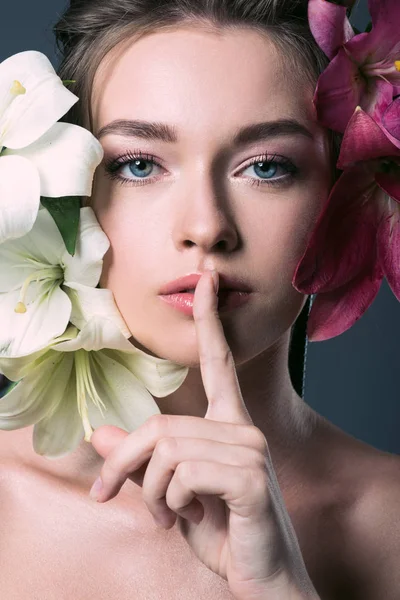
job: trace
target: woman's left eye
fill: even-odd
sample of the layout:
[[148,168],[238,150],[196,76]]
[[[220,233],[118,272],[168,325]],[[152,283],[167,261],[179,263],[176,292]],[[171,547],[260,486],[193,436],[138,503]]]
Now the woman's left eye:
[[251,185],[261,185],[265,184],[270,185],[281,185],[294,178],[298,171],[297,167],[288,158],[273,156],[271,159],[266,156],[262,156],[252,160],[249,164],[240,170],[240,173],[244,173],[248,169],[252,168],[256,174],[261,179],[256,179],[250,176],[251,181]]
[[[131,153],[129,152],[117,158],[105,161],[105,170],[108,177],[118,180],[121,184],[136,185],[143,185],[153,182],[156,178],[153,174],[154,170],[154,166],[162,170],[162,167],[153,156],[141,152]],[[299,169],[287,158],[280,156],[274,156],[270,158],[264,155],[255,158],[237,173],[243,173],[252,167],[258,178],[252,177],[245,177],[250,180],[251,185],[281,185],[294,178]],[[149,178],[149,174],[154,176]]]

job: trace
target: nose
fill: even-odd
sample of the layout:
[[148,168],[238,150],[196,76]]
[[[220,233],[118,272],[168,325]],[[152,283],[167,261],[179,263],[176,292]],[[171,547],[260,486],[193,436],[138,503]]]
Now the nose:
[[188,248],[195,247],[202,250],[203,254],[214,252],[231,252],[237,248],[239,243],[239,233],[235,221],[232,208],[229,202],[228,195],[211,175],[197,173],[188,178],[187,182],[180,191],[174,208],[175,216],[173,226],[173,235],[175,246],[181,251]]

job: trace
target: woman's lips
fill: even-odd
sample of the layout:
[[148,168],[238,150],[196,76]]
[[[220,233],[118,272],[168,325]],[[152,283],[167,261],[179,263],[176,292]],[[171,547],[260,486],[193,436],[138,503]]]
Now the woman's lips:
[[[237,290],[219,290],[218,295],[218,311],[227,311],[238,307],[248,302],[252,294],[250,293]],[[187,315],[193,316],[194,293],[186,292],[179,292],[177,293],[164,295],[160,295],[160,297],[174,308]]]

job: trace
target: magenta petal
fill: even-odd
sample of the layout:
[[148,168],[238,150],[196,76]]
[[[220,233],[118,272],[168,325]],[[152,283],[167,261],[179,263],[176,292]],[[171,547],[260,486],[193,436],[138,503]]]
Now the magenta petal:
[[323,341],[339,335],[343,333],[355,324],[370,306],[374,300],[380,288],[383,277],[383,271],[377,261],[371,269],[361,273],[345,285],[331,292],[317,295],[312,305],[307,325],[307,335],[311,342]]
[[373,26],[372,32],[377,32],[379,37],[377,39],[380,43],[379,51],[383,53],[383,56],[389,53],[390,49],[389,44],[395,44],[399,40],[400,6],[399,0],[369,0],[369,9]]
[[359,76],[359,71],[357,66],[350,59],[344,50],[340,49],[338,53],[333,59],[324,71],[319,78],[314,98],[314,102],[317,110],[317,117],[320,123],[333,130],[343,133],[356,108],[360,102],[360,98],[364,90],[364,84]]
[[382,123],[389,133],[397,140],[400,146],[400,96],[391,103],[384,113],[382,117]]
[[311,31],[315,39],[320,47],[328,57],[332,59],[338,51],[341,45],[349,40],[354,36],[354,32],[346,14],[346,7],[340,6],[324,0],[309,0],[308,7],[308,18]]
[[393,199],[399,203],[400,203],[400,164],[397,166],[393,163],[389,173],[384,173],[380,172],[375,174],[375,180],[385,193]]
[[303,256],[298,264],[291,284],[301,293],[309,294],[330,292],[344,285],[368,269],[375,260],[376,250],[376,234],[382,215],[382,199],[383,193],[375,182],[374,175],[364,162],[342,173],[332,190],[331,194],[319,217]]
[[376,123],[374,119],[361,109],[357,107],[350,121],[343,137],[342,143],[337,165],[339,169],[343,169],[359,161],[366,161],[387,156],[400,156],[400,149],[393,145],[385,134],[383,129]]
[[400,211],[400,207],[392,201],[390,208],[390,214],[388,210],[388,217],[382,223],[379,229],[378,236],[378,256],[389,285],[397,299],[400,301]]
[[377,79],[373,80],[369,79],[369,84],[365,90],[361,99],[361,108],[371,116],[378,124],[382,124],[382,119],[384,114],[393,101],[393,85],[382,79]]

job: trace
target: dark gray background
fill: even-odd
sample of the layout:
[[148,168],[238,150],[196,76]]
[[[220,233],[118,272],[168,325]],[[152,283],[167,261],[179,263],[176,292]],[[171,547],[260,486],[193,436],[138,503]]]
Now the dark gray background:
[[[375,302],[364,315],[349,331],[331,340],[308,344],[305,400],[320,413],[344,430],[376,447],[389,452],[400,454],[400,438],[398,434],[400,422],[400,405],[397,384],[400,330],[400,306],[384,280]],[[41,0],[37,3],[30,0],[17,0],[2,7],[0,27],[0,61],[17,52],[34,49],[46,53],[56,68],[57,62],[54,39],[51,28],[67,4],[67,0]],[[354,12],[354,25],[363,31],[369,20],[366,0],[360,0]]]

